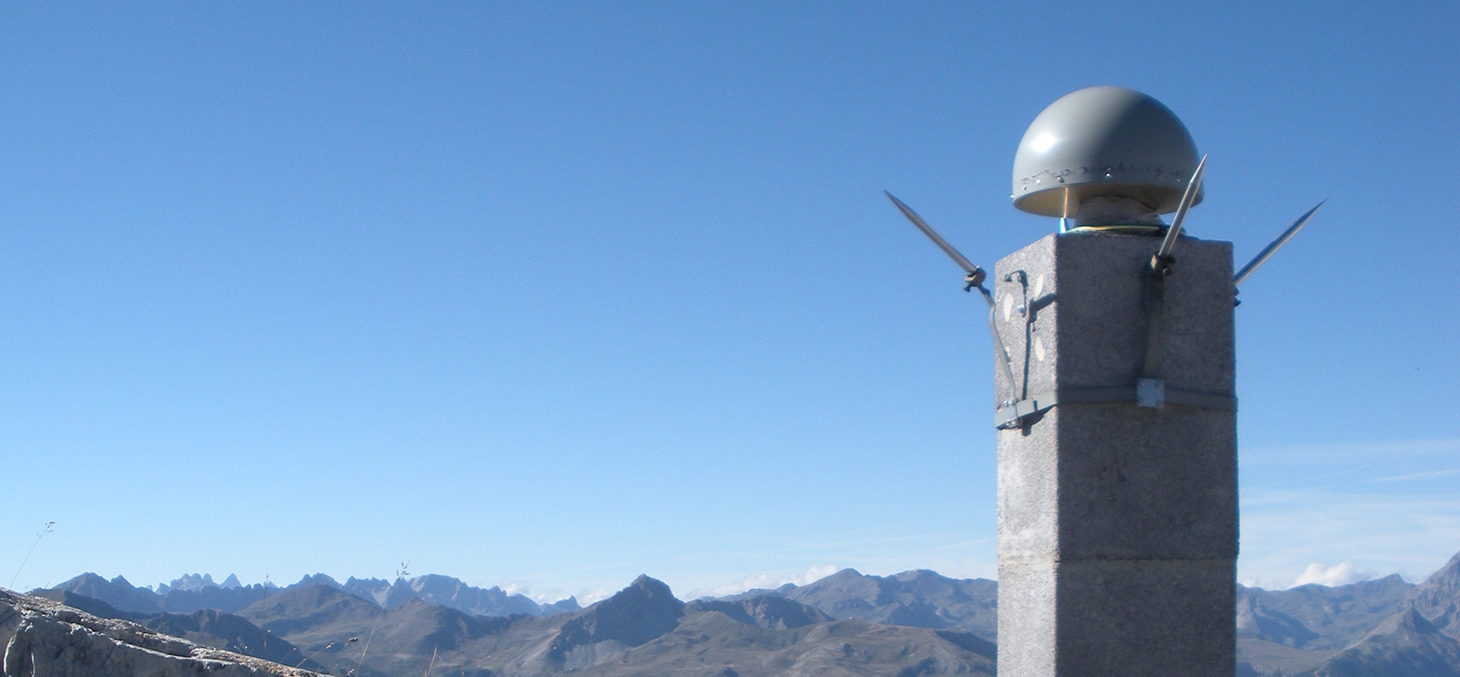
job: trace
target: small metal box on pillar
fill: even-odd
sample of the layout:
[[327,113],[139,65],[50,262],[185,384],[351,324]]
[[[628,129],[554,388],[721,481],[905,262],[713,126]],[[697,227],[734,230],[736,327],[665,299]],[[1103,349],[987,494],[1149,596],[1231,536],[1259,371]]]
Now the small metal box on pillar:
[[[1234,317],[1236,286],[1303,227],[1320,207],[1314,207],[1235,274],[1230,243],[1182,236],[1187,211],[1201,200],[1204,165],[1185,126],[1168,108],[1149,96],[1121,87],[1094,87],[1073,92],[1048,106],[1029,127],[1015,154],[1013,204],[1023,211],[1060,218],[1059,230],[998,261],[992,281],[902,202],[887,194],[906,216],[965,270],[965,291],[977,289],[988,304],[990,334],[994,344],[998,482],[998,669],[1001,677],[1141,677],[1222,676],[1235,675],[1235,569],[1238,539]],[[1175,212],[1168,226],[1160,215]]]

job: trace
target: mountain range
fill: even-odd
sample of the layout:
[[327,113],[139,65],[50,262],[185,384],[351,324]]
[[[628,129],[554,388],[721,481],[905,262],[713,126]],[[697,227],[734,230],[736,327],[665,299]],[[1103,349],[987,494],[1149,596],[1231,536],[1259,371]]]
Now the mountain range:
[[852,569],[846,569],[802,587],[788,584],[774,590],[750,590],[731,599],[767,595],[774,595],[809,605],[840,619],[857,619],[881,624],[933,628],[956,628],[993,641],[997,628],[997,582],[985,579],[951,579],[928,570],[913,570],[886,577],[864,575]]
[[[209,577],[190,576],[155,591],[87,573],[39,594],[99,616],[128,619],[198,643],[327,673],[366,677],[434,673],[501,677],[569,673],[610,676],[634,674],[753,675],[993,675],[996,655],[997,583],[981,579],[951,579],[930,571],[910,571],[882,578],[847,569],[807,585],[749,591],[725,598],[680,601],[664,583],[643,575],[618,593],[583,610],[573,599],[550,605],[436,575],[394,581],[350,578],[344,585],[325,575],[310,576],[287,588],[213,584]],[[1341,586],[1306,585],[1284,591],[1237,586],[1238,675],[1337,677],[1460,677],[1460,559],[1460,554],[1418,586],[1395,576]],[[189,609],[206,599],[220,606]]]
[[[388,610],[415,599],[480,616],[545,615],[576,611],[582,608],[573,597],[550,604],[543,605],[521,594],[509,594],[495,586],[485,589],[471,586],[456,578],[432,574],[410,578],[399,578],[393,583],[378,578],[360,579],[352,577],[342,584],[322,573],[306,576],[288,588],[324,585],[370,601]],[[109,581],[95,573],[85,573],[49,589],[68,592],[100,600],[121,611],[148,614],[164,612],[188,613],[204,609],[235,612],[278,592],[282,589],[272,584],[241,585],[232,574],[221,584],[214,583],[210,575],[189,574],[153,590],[134,586],[121,575]]]

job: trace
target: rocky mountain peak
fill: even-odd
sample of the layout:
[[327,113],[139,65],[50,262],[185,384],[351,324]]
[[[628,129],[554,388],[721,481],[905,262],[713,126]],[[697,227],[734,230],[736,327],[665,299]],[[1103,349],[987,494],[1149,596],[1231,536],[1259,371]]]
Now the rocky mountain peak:
[[145,613],[155,613],[162,610],[160,598],[150,590],[134,588],[123,576],[118,576],[109,581],[96,573],[86,572],[56,586],[53,590],[68,592],[100,600],[122,611]]
[[[326,585],[333,588],[342,589],[343,586],[330,576],[323,573],[317,573],[303,576],[299,582],[289,587],[302,587],[312,585]],[[231,575],[229,580],[235,580]]]
[[1423,635],[1434,635],[1439,634],[1438,628],[1421,615],[1413,605],[1410,605],[1382,623],[1371,632],[1370,636],[1419,634]]
[[634,591],[650,596],[666,596],[671,599],[674,599],[672,593],[669,587],[664,583],[645,574],[641,574],[626,588],[615,595],[615,597]]
[[167,584],[168,589],[186,591],[199,591],[209,587],[218,587],[212,578],[210,574],[185,574]]
[[685,603],[675,598],[667,584],[641,574],[629,586],[564,623],[551,645],[548,655],[560,663],[575,648],[608,641],[613,641],[628,647],[640,646],[673,630],[684,613]]

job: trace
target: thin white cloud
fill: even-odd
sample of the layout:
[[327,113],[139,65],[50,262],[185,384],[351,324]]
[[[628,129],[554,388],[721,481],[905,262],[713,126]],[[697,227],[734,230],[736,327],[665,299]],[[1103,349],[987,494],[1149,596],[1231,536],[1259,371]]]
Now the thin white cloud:
[[1460,504],[1449,494],[1422,495],[1396,494],[1347,494],[1321,490],[1288,490],[1280,492],[1243,492],[1241,509],[1242,545],[1239,561],[1240,580],[1255,582],[1260,587],[1280,589],[1288,587],[1315,562],[1350,561],[1361,570],[1383,575],[1397,572],[1409,580],[1420,580],[1442,565],[1460,549]]
[[1318,562],[1311,563],[1295,581],[1293,586],[1298,586],[1315,583],[1321,585],[1330,587],[1350,584],[1366,580],[1372,577],[1359,573],[1352,561],[1345,561],[1330,567]]
[[1320,468],[1337,461],[1351,460],[1389,462],[1397,458],[1430,456],[1454,458],[1453,454],[1460,453],[1460,439],[1435,439],[1431,440],[1398,440],[1282,446],[1278,447],[1244,447],[1241,451],[1243,465],[1266,464],[1281,464],[1293,462],[1314,463],[1313,467]]
[[1446,469],[1380,477],[1376,479],[1379,481],[1390,482],[1430,479],[1460,474],[1460,468],[1450,468]]
[[1460,454],[1460,439],[1439,439],[1314,445],[1274,448],[1243,448],[1240,453],[1241,549],[1238,579],[1269,588],[1287,588],[1296,580],[1314,582],[1343,580],[1343,570],[1322,564],[1321,571],[1312,569],[1313,563],[1351,562],[1355,570],[1383,575],[1398,573],[1412,581],[1422,579],[1460,550],[1460,502],[1454,498],[1460,490],[1460,470],[1454,461]]
[[606,599],[619,591],[617,590],[593,589],[585,589],[575,596],[581,606],[585,607]]
[[708,596],[719,597],[736,594],[753,589],[774,589],[789,583],[799,586],[806,585],[837,572],[841,569],[833,563],[811,567],[803,572],[783,572],[776,574],[762,574],[747,576],[735,582],[703,590],[692,591],[690,597],[695,598]]

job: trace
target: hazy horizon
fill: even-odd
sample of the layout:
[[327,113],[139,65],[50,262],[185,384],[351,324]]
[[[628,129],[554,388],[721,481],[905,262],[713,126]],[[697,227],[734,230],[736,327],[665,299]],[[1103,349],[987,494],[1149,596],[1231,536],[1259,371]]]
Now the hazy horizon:
[[[76,574],[93,573],[110,581],[119,576],[135,587],[160,592],[162,586],[171,586],[189,575],[209,579],[207,583],[220,586],[232,575],[241,586],[271,585],[281,589],[300,583],[312,576],[323,574],[342,584],[350,578],[382,580],[392,584],[402,578],[409,580],[428,575],[447,576],[481,589],[499,588],[508,595],[521,594],[540,604],[549,604],[573,598],[585,606],[606,598],[631,583],[627,580],[620,588],[563,594],[539,593],[512,582],[475,582],[444,572],[409,573],[403,577],[367,577],[350,574],[339,576],[329,572],[316,572],[302,575],[295,581],[281,581],[270,579],[246,581],[232,573],[216,576],[209,572],[187,572],[167,581],[140,583],[120,573],[110,576],[97,572],[83,572]],[[755,589],[776,589],[788,584],[804,586],[847,569],[852,569],[861,574],[886,578],[913,570],[882,573],[863,571],[854,568],[828,565],[811,568],[799,575],[769,575],[751,576],[713,588],[703,588],[686,592],[675,590],[676,596],[682,599],[731,596]],[[1277,587],[1255,585],[1250,582],[1237,581],[1248,587],[1260,587],[1271,590],[1285,590],[1309,584],[1337,587],[1381,578],[1398,573],[1406,582],[1418,584],[1436,572],[1432,571],[1416,577],[1396,572],[1385,574],[1358,570],[1349,559],[1331,566],[1313,563],[1290,584]],[[986,578],[997,581],[997,577],[968,577],[948,576],[952,578]],[[37,589],[53,588],[62,582],[37,587]],[[656,579],[653,573],[647,571],[642,573]]]

